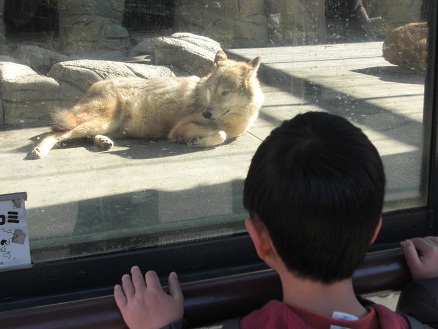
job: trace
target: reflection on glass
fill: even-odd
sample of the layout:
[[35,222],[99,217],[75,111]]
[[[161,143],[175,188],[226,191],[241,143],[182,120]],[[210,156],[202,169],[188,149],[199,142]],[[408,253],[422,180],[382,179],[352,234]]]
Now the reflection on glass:
[[[0,24],[0,74],[2,108],[0,136],[1,182],[0,193],[28,192],[27,213],[33,261],[38,262],[225,236],[244,232],[243,221],[246,215],[241,205],[241,188],[250,160],[258,145],[276,125],[298,113],[311,110],[326,111],[344,116],[363,129],[378,148],[383,158],[388,178],[385,211],[421,206],[426,203],[424,178],[428,169],[423,162],[423,109],[427,24],[427,1],[416,0],[405,4],[392,1],[241,1],[170,0],[152,1],[126,0],[46,0],[36,1],[0,0],[3,15]],[[32,160],[32,150],[49,130],[51,112],[73,106],[95,81],[119,76],[149,78],[168,76],[202,75],[210,69],[217,47],[223,48],[231,58],[249,60],[261,55],[262,63],[258,73],[265,96],[264,105],[254,125],[243,135],[218,147],[196,148],[163,140],[116,138],[114,147],[105,153],[89,139],[79,139],[62,143],[44,159]]]

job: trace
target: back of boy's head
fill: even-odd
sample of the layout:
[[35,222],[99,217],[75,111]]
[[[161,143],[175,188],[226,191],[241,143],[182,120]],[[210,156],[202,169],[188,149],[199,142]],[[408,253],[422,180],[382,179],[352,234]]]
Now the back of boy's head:
[[365,256],[379,221],[384,201],[385,177],[382,162],[377,150],[362,131],[342,117],[321,112],[307,112],[285,122],[273,131],[259,147],[252,160],[244,187],[243,202],[252,219],[256,217],[264,223],[276,249],[289,271],[302,278],[329,284],[351,277]]

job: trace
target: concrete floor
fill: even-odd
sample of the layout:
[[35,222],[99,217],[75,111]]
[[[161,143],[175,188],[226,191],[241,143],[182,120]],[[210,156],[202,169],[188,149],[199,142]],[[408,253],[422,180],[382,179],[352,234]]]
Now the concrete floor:
[[246,214],[241,205],[241,187],[251,158],[259,144],[275,126],[299,113],[311,110],[326,111],[344,116],[365,130],[382,155],[388,175],[387,210],[422,204],[424,200],[420,186],[422,181],[422,144],[424,77],[422,73],[393,66],[381,57],[381,42],[366,43],[234,50],[230,54],[250,59],[261,54],[263,63],[259,72],[266,100],[255,126],[242,136],[224,145],[209,149],[197,149],[164,141],[137,140],[131,139],[116,140],[115,148],[107,152],[100,151],[88,139],[65,143],[41,160],[31,160],[29,154],[48,127],[6,127],[0,131],[0,182],[0,193],[28,192],[26,207],[33,261],[37,262],[127,249],[232,234],[243,230],[243,220]]

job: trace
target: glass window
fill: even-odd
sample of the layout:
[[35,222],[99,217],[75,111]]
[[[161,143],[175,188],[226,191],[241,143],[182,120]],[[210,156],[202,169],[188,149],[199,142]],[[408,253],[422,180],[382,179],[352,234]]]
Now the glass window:
[[[247,1],[163,0],[157,1],[123,0],[4,0],[1,33],[0,82],[1,86],[0,173],[0,193],[28,192],[26,205],[32,260],[36,263],[230,236],[244,232],[243,220],[247,215],[241,204],[242,186],[251,157],[262,140],[281,122],[305,111],[326,111],[344,116],[363,129],[378,148],[383,158],[388,180],[385,208],[386,212],[426,206],[429,142],[424,137],[424,97],[426,69],[428,1],[293,1]],[[62,139],[43,159],[33,159],[33,150],[51,130],[50,114],[78,103],[92,84],[104,79],[120,77],[131,79],[199,75],[206,74],[212,67],[216,52],[220,47],[230,59],[249,62],[260,56],[262,61],[257,71],[265,101],[254,124],[240,136],[211,147],[198,147],[154,137],[134,138],[127,131],[113,140],[114,146],[105,152],[93,138]],[[110,98],[120,112],[142,99],[141,94],[131,93],[128,103],[116,85]],[[213,95],[220,88],[222,100],[240,102],[235,86],[215,86],[208,90]],[[201,100],[192,96],[199,112],[218,106],[218,100]],[[160,86],[158,82],[146,91],[153,94],[166,87],[165,96],[177,90],[170,81]],[[169,129],[174,124],[168,120],[153,122],[153,128]]]

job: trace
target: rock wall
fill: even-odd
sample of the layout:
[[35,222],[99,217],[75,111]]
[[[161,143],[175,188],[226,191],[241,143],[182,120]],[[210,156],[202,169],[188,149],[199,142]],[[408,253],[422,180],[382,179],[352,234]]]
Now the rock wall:
[[67,54],[82,53],[87,51],[104,50],[127,50],[129,47],[129,35],[127,29],[122,26],[124,7],[124,0],[58,0],[59,24],[59,33],[64,52]]
[[[325,0],[224,0],[220,1],[204,0],[177,0],[175,9],[174,22],[174,31],[186,31],[206,36],[214,39],[221,43],[224,48],[262,47],[269,46],[318,44],[327,42],[326,6],[330,3]],[[419,20],[422,5],[425,0],[367,0],[362,2],[370,17],[381,17],[382,19],[374,24],[366,24],[364,30],[370,37],[381,40],[396,27]],[[346,29],[349,20],[355,19],[354,0],[342,0],[334,2],[351,10],[346,19]]]
[[293,44],[311,44],[325,42],[325,0],[234,0],[216,1],[194,0],[178,0],[176,3],[174,25],[174,31],[185,31],[207,36],[221,43],[223,47],[228,48],[263,47],[272,45]]
[[267,10],[270,20],[270,41],[274,44],[278,45],[287,44],[297,45],[322,43],[326,42],[326,31],[325,8],[326,4],[324,0],[267,0]]
[[414,0],[410,1],[402,0],[368,0],[363,2],[370,16],[379,16],[383,19],[372,26],[374,34],[378,36],[383,40],[394,29],[413,22],[420,22],[425,20],[424,14],[428,7],[427,0]]
[[[348,29],[349,20],[356,20],[353,16],[358,14],[353,7],[359,2],[352,0],[175,0],[173,22],[174,32],[189,32],[208,37],[218,41],[225,48],[261,47],[272,46],[314,44],[323,43],[328,40],[326,29],[331,30],[327,26],[326,18],[333,6],[345,8],[350,11],[344,18],[344,28]],[[127,51],[130,46],[130,35],[124,26],[125,0],[56,0],[59,17],[59,32],[63,52],[68,55],[99,50],[110,51]],[[373,24],[363,23],[363,18],[359,24],[364,24],[364,32],[381,41],[394,28],[413,22],[424,20],[424,14],[429,0],[362,0],[363,6],[370,17],[382,17],[380,22]],[[143,6],[166,13],[166,19],[171,21],[171,4],[161,10],[159,4],[144,2]],[[4,38],[4,25],[0,23],[0,43]],[[0,11],[2,11],[5,0],[0,0]],[[166,20],[166,26],[171,25]],[[132,10],[131,5],[127,11]],[[125,21],[126,26],[130,23]]]
[[265,13],[263,0],[234,0],[216,1],[194,0],[177,0],[175,9],[174,20],[174,30],[194,33],[207,36],[221,43],[223,47],[227,48],[236,47],[258,47],[266,45],[268,41],[267,18]]

